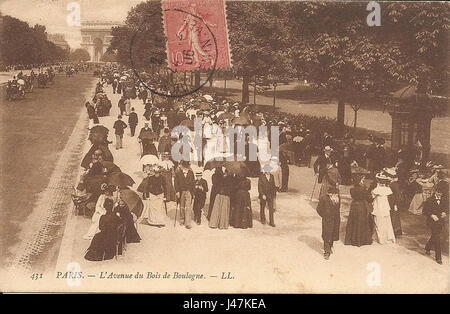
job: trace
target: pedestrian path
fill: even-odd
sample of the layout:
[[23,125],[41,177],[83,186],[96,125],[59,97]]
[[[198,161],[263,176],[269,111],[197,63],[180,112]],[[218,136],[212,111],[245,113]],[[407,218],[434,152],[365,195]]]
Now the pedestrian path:
[[[94,291],[175,292],[296,292],[385,292],[421,292],[424,286],[427,292],[448,292],[448,259],[444,257],[444,265],[438,265],[431,258],[397,245],[374,245],[362,247],[345,246],[339,240],[329,261],[325,261],[322,256],[321,221],[309,199],[314,180],[312,169],[303,167],[290,167],[290,192],[278,194],[275,217],[276,229],[259,223],[259,204],[257,198],[257,179],[252,179],[252,189],[253,229],[235,229],[231,227],[226,230],[210,229],[204,216],[201,226],[194,224],[190,231],[174,223],[175,208],[170,205],[165,227],[159,228],[142,223],[137,227],[142,240],[140,244],[128,244],[123,256],[105,262],[91,262],[84,260],[84,253],[90,243],[82,238],[89,227],[91,220],[78,216],[72,216],[68,221],[55,271],[63,271],[74,263],[86,275],[79,286],[68,286],[64,281],[56,283],[62,291]],[[140,152],[137,138],[132,138],[127,128],[124,137],[122,150],[115,150],[113,142],[111,148],[115,163],[136,182],[135,189],[143,177],[142,168],[139,163]],[[100,118],[100,123],[111,129],[109,139],[115,141],[112,126],[117,117],[119,95],[113,95],[109,86],[105,89],[113,104],[110,116]],[[151,274],[147,280],[101,280],[102,272],[114,272],[118,274]],[[201,274],[204,279],[163,279],[163,273],[175,274]],[[139,116],[138,132],[143,125],[143,106],[141,100],[132,100],[132,104]],[[341,240],[345,233],[345,220],[348,213],[343,209],[341,220]],[[204,177],[211,187],[211,171],[206,171]],[[224,273],[226,278],[233,277],[233,279],[221,279]],[[85,152],[90,147],[87,142]]]

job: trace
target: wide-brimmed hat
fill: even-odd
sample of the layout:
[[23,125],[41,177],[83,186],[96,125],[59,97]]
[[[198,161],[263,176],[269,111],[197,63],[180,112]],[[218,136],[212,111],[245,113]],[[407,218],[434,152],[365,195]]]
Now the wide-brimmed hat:
[[195,174],[195,176],[199,176],[203,175],[202,171],[196,171]]
[[376,177],[377,180],[384,180],[389,181],[391,178],[385,175],[384,173],[380,172],[378,173],[377,173],[375,177]]
[[397,175],[396,169],[394,168],[383,168],[383,170],[384,174],[392,178],[395,178]]
[[323,150],[325,152],[331,152],[334,150],[329,146],[325,146]]

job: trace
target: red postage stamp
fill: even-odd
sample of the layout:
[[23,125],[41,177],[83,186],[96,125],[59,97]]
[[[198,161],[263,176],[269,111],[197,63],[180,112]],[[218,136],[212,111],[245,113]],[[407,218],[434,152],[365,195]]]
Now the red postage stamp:
[[203,69],[210,69],[227,68],[231,66],[231,61],[228,38],[224,0],[163,0],[162,4],[165,34],[167,38],[167,57],[170,69],[177,72],[192,71]]

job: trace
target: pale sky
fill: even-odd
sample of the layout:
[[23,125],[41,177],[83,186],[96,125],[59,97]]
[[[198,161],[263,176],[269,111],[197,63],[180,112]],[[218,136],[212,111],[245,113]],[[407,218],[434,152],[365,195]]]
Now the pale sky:
[[132,7],[141,2],[145,2],[145,0],[0,0],[0,10],[3,15],[9,15],[27,22],[32,26],[36,24],[40,24],[46,26],[48,33],[60,33],[64,34],[66,40],[72,48],[79,48],[81,41],[80,27],[76,26],[69,26],[67,22],[67,16],[72,12],[66,9],[69,3],[75,2],[80,4],[80,11],[81,21],[90,20],[94,20],[115,21],[124,22],[128,12]]

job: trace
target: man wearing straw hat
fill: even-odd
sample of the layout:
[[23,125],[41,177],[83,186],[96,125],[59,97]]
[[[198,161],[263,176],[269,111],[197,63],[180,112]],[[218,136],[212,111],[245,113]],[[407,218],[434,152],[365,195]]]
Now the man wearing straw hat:
[[202,210],[205,204],[206,198],[206,194],[208,191],[208,185],[206,180],[202,178],[202,172],[198,170],[195,174],[195,184],[194,197],[193,208],[194,216],[194,220],[199,226],[201,223],[201,218]]

